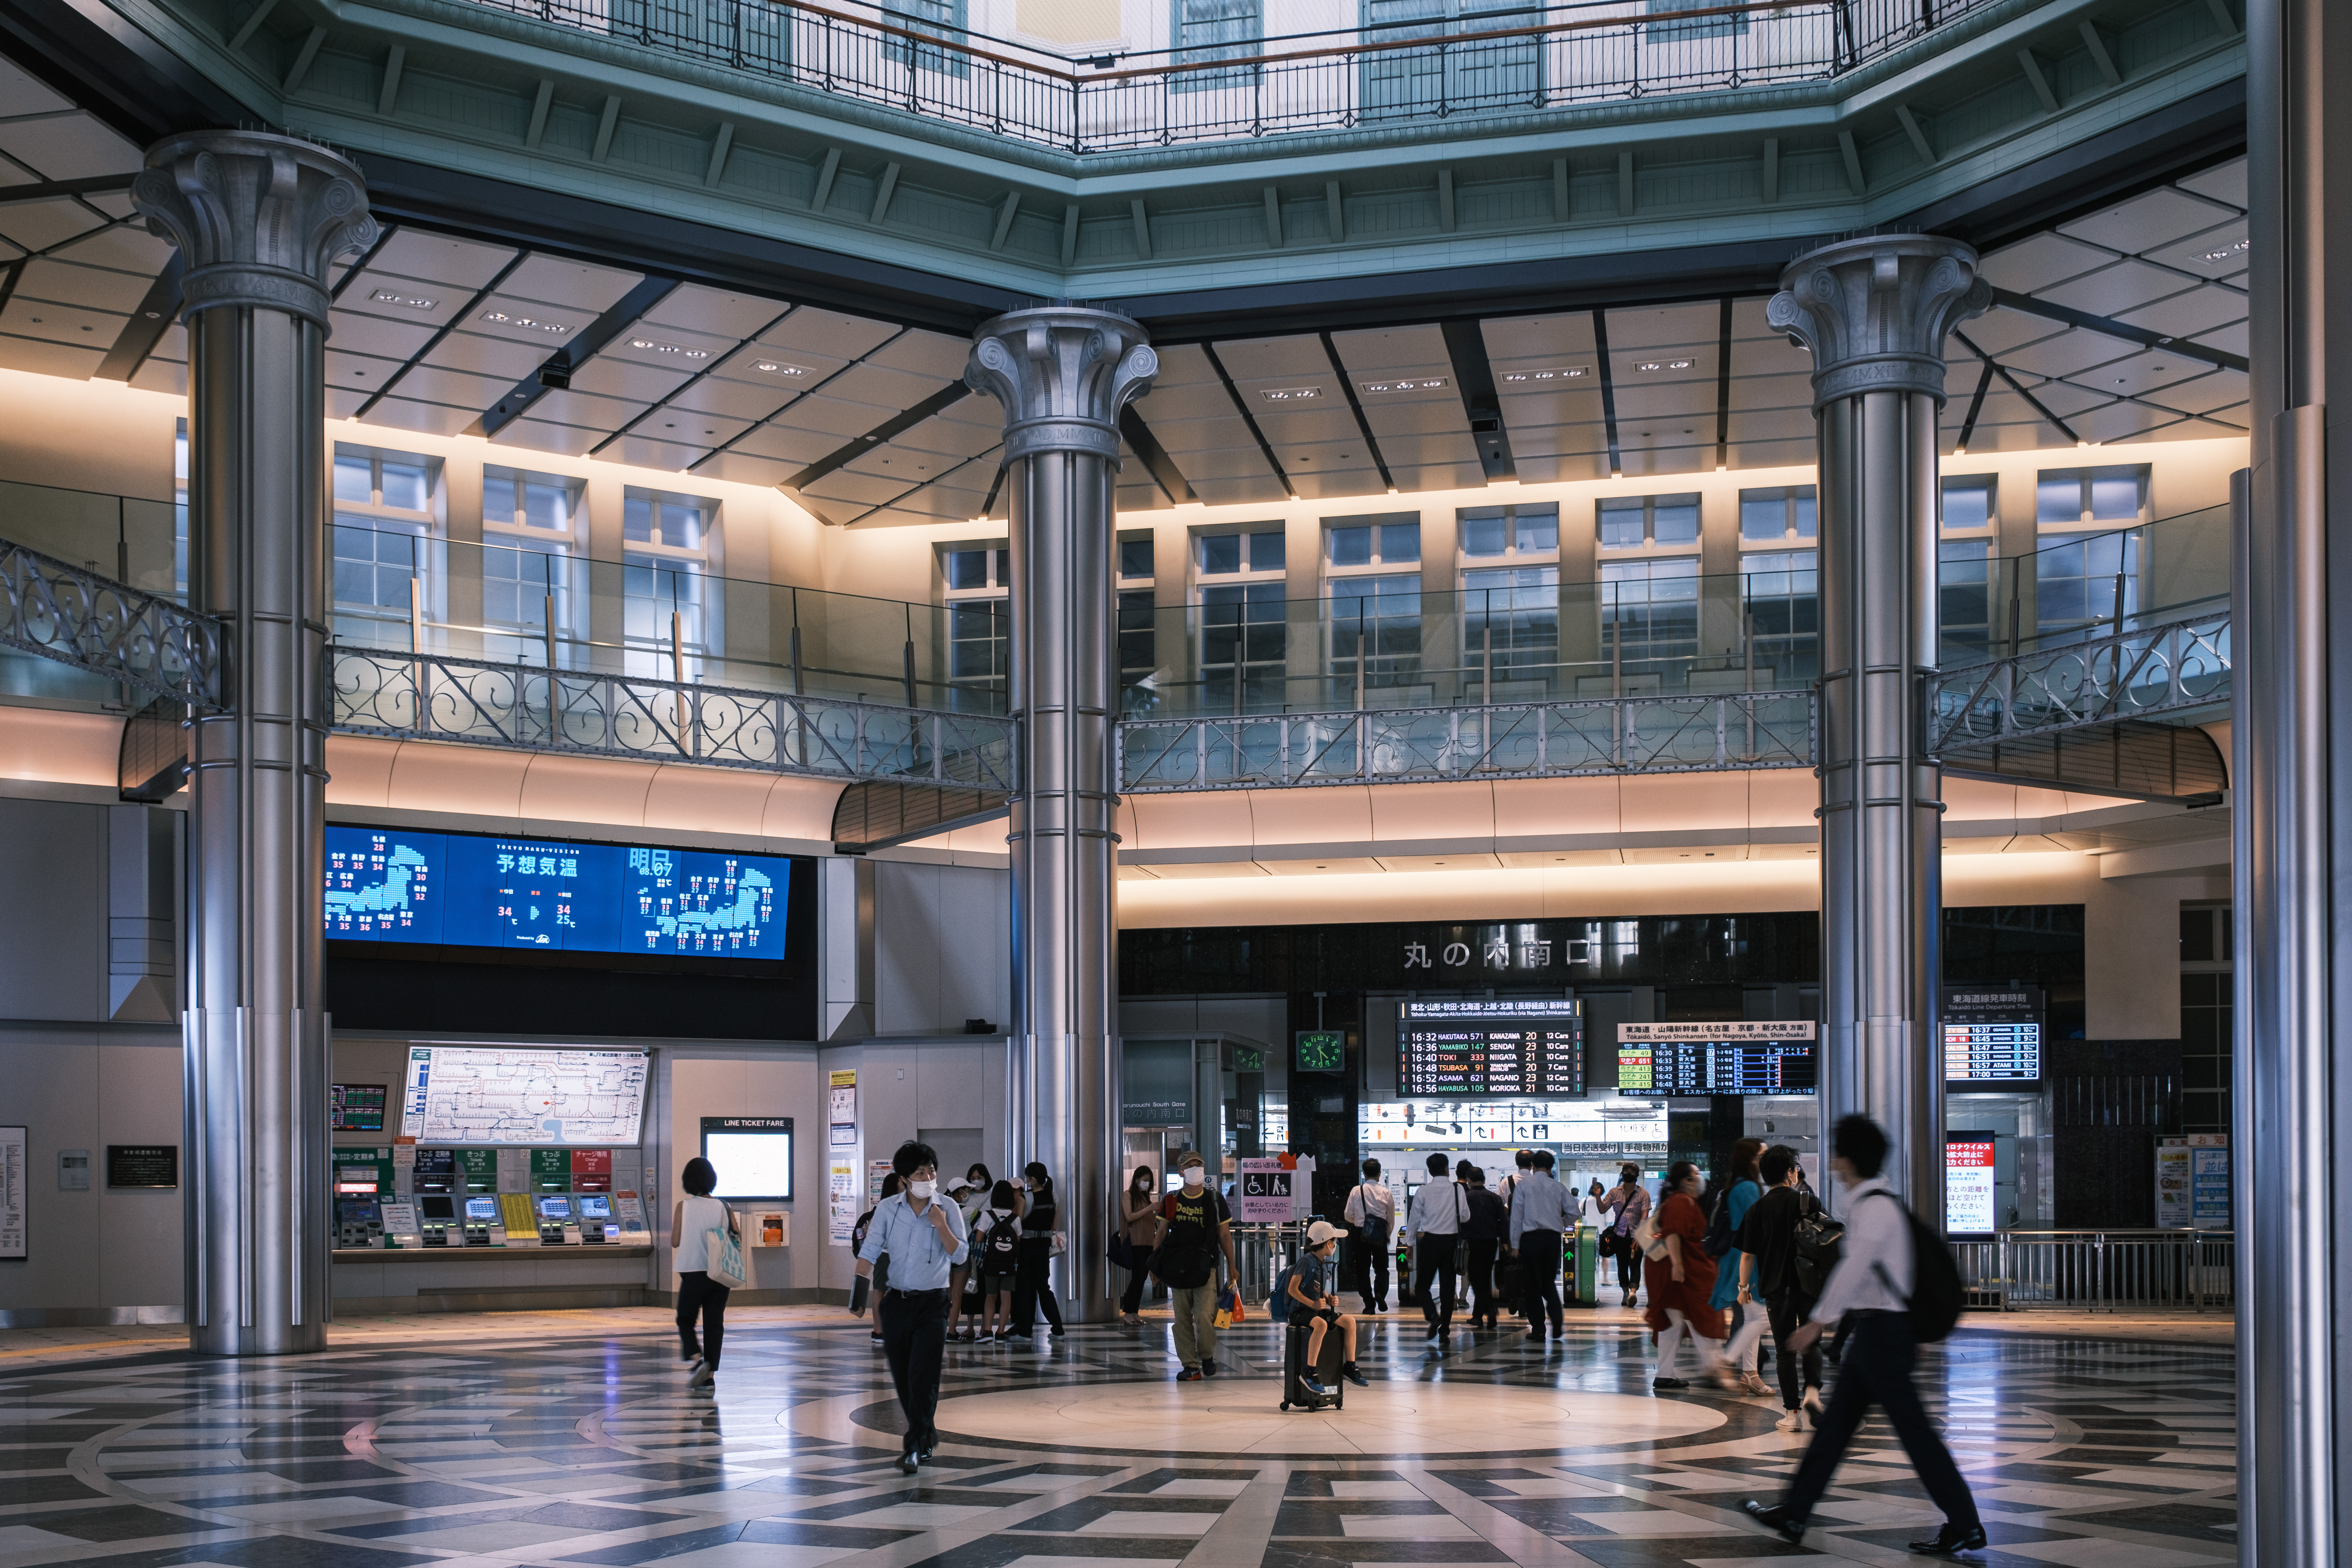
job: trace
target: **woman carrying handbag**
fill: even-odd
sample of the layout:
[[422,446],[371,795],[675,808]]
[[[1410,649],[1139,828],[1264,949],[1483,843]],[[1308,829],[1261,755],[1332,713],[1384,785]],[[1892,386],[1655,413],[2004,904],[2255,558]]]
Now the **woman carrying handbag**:
[[[677,1321],[682,1342],[681,1359],[691,1363],[689,1387],[698,1391],[712,1389],[722,1346],[724,1309],[731,1289],[745,1284],[737,1216],[725,1204],[710,1195],[716,1185],[716,1170],[706,1158],[689,1159],[680,1173],[680,1184],[687,1194],[674,1207],[670,1244],[676,1263],[700,1265],[690,1268],[680,1266],[677,1302]],[[698,1342],[697,1318],[703,1331]]]

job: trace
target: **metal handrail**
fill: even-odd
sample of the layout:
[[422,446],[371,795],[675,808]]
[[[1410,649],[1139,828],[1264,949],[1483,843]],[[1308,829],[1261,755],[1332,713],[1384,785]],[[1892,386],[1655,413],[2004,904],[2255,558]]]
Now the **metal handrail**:
[[[849,10],[797,0],[708,0],[694,8],[657,6],[654,0],[468,0],[473,4],[755,74],[891,111],[1082,154],[1306,132],[1355,132],[1369,125],[1486,113],[1517,115],[1603,100],[1823,81],[1894,53],[1946,23],[2004,0],[1750,0],[1628,16],[1610,0],[1494,8],[1485,18],[1539,17],[1529,25],[1474,27],[1478,17],[1414,18],[1318,32],[1066,56],[884,5]],[[1390,69],[1381,60],[1412,50],[1440,62],[1435,71]]]
[[667,760],[824,778],[887,781],[987,794],[1017,788],[1019,756],[1013,719],[908,709],[669,680],[336,646],[329,650],[333,728],[343,733],[646,760]]
[[1538,704],[1368,710],[1122,721],[1117,734],[1118,788],[1129,794],[1466,778],[1519,778],[1813,766],[1817,721],[1815,698],[1809,690],[1702,696],[1577,700]]
[[1990,1237],[1957,1238],[1952,1244],[1970,1305],[2009,1311],[2048,1310],[2116,1312],[2133,1309],[2226,1310],[2233,1306],[2235,1239],[2231,1231],[2163,1228],[2006,1231]]
[[0,644],[211,712],[222,708],[222,628],[217,621],[172,602],[20,545],[0,539]]

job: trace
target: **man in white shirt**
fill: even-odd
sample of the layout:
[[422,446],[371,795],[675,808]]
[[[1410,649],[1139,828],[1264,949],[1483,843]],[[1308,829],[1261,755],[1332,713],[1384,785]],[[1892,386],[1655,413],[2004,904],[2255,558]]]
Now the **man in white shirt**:
[[1395,1218],[1395,1202],[1392,1191],[1381,1182],[1381,1167],[1378,1159],[1365,1159],[1361,1167],[1363,1181],[1349,1194],[1342,1215],[1353,1232],[1353,1243],[1359,1253],[1359,1289],[1367,1312],[1386,1312],[1390,1274],[1389,1247]]
[[1524,1311],[1529,1324],[1528,1342],[1543,1344],[1548,1325],[1551,1337],[1564,1342],[1562,1301],[1559,1290],[1564,1237],[1574,1235],[1579,1199],[1554,1178],[1555,1156],[1546,1150],[1533,1152],[1534,1169],[1517,1182],[1509,1210],[1509,1244],[1519,1254],[1525,1282]]
[[[1438,1342],[1449,1331],[1458,1289],[1454,1256],[1461,1222],[1467,1217],[1466,1200],[1448,1174],[1449,1163],[1445,1153],[1432,1153],[1426,1158],[1427,1177],[1413,1196],[1408,1226],[1414,1263],[1414,1287],[1428,1323],[1428,1340]],[[1442,1297],[1433,1293],[1433,1282],[1442,1280]]]
[[1922,1405],[1912,1377],[1917,1352],[1908,1308],[1915,1275],[1913,1239],[1908,1210],[1879,1175],[1889,1147],[1884,1131],[1864,1116],[1841,1119],[1832,1134],[1832,1171],[1845,1192],[1845,1229],[1839,1261],[1825,1282],[1811,1320],[1790,1335],[1789,1349],[1800,1354],[1811,1347],[1826,1324],[1847,1321],[1846,1343],[1829,1403],[1796,1475],[1778,1505],[1744,1502],[1746,1511],[1793,1545],[1801,1542],[1811,1512],[1873,1403],[1882,1405],[1930,1497],[1947,1516],[1937,1537],[1908,1543],[1913,1552],[1948,1557],[1985,1548],[1987,1538],[1970,1491]]

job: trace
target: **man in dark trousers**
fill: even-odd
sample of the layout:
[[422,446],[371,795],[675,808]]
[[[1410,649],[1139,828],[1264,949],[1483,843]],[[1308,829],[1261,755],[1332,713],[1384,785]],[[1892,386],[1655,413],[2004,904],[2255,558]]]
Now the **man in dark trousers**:
[[1457,1304],[1457,1275],[1454,1254],[1462,1222],[1467,1218],[1467,1201],[1459,1185],[1450,1179],[1447,1155],[1433,1152],[1425,1160],[1428,1175],[1412,1198],[1408,1226],[1414,1266],[1414,1289],[1427,1321],[1429,1342],[1442,1347],[1450,1331],[1452,1316]]
[[1467,1247],[1467,1289],[1471,1299],[1471,1327],[1499,1328],[1495,1274],[1498,1253],[1508,1224],[1508,1213],[1503,1202],[1485,1187],[1485,1171],[1465,1158],[1457,1163],[1456,1173],[1466,1200],[1466,1215],[1459,1231]]
[[1550,1150],[1534,1152],[1529,1173],[1519,1179],[1513,1194],[1508,1219],[1508,1240],[1518,1255],[1524,1276],[1523,1299],[1528,1325],[1528,1342],[1541,1344],[1548,1330],[1554,1340],[1564,1340],[1562,1303],[1559,1289],[1564,1235],[1573,1235],[1576,1198],[1553,1177],[1556,1161]]
[[1784,1433],[1801,1431],[1807,1411],[1817,1428],[1823,1419],[1822,1356],[1816,1344],[1799,1353],[1790,1343],[1798,1328],[1811,1319],[1816,1299],[1801,1279],[1795,1249],[1798,1221],[1819,1209],[1817,1201],[1796,1189],[1797,1154],[1787,1145],[1775,1145],[1762,1154],[1759,1169],[1768,1191],[1749,1210],[1734,1241],[1740,1259],[1737,1298],[1743,1306],[1763,1300],[1774,1339],[1784,1413],[1778,1428]]
[[1793,1480],[1777,1505],[1747,1500],[1745,1510],[1791,1544],[1801,1543],[1811,1512],[1873,1403],[1882,1406],[1932,1500],[1946,1513],[1946,1523],[1935,1537],[1908,1543],[1915,1553],[1947,1556],[1985,1548],[1987,1539],[1971,1492],[1923,1408],[1913,1377],[1917,1350],[1908,1310],[1916,1267],[1910,1222],[1905,1205],[1879,1175],[1889,1148],[1885,1133],[1864,1116],[1848,1116],[1836,1123],[1831,1169],[1847,1195],[1842,1258],[1825,1283],[1812,1321],[1794,1329],[1787,1342],[1800,1354],[1814,1346],[1825,1324],[1847,1323],[1838,1384]]
[[1349,1193],[1342,1215],[1353,1231],[1352,1245],[1357,1256],[1359,1288],[1365,1312],[1386,1312],[1389,1290],[1391,1246],[1396,1215],[1396,1203],[1392,1191],[1381,1181],[1382,1170],[1380,1161],[1367,1158],[1361,1164],[1362,1182]]
[[905,1183],[900,1192],[882,1201],[857,1255],[870,1263],[887,1254],[889,1258],[888,1282],[877,1308],[886,1357],[908,1426],[900,1464],[905,1474],[913,1475],[936,1445],[935,1419],[949,1311],[949,1288],[950,1271],[969,1256],[961,1210],[937,1195],[936,1154],[929,1145],[908,1141],[893,1154],[892,1170]]

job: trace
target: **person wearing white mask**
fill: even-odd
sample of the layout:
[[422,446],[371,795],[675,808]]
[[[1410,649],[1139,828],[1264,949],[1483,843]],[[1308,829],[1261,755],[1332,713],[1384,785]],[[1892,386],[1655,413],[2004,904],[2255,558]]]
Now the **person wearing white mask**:
[[1150,1273],[1171,1290],[1178,1381],[1195,1381],[1216,1375],[1216,1258],[1221,1249],[1228,1278],[1238,1279],[1231,1235],[1231,1212],[1223,1196],[1206,1184],[1204,1161],[1198,1152],[1189,1152],[1180,1158],[1181,1187],[1162,1199],[1160,1211],[1160,1240],[1151,1258]]
[[937,1443],[935,1422],[949,1312],[948,1289],[952,1269],[968,1258],[967,1235],[961,1209],[936,1196],[937,1155],[928,1144],[909,1141],[895,1152],[891,1168],[906,1184],[901,1193],[882,1201],[858,1255],[870,1262],[887,1253],[890,1260],[888,1284],[877,1308],[886,1355],[908,1427],[900,1464],[905,1474],[914,1475]]

